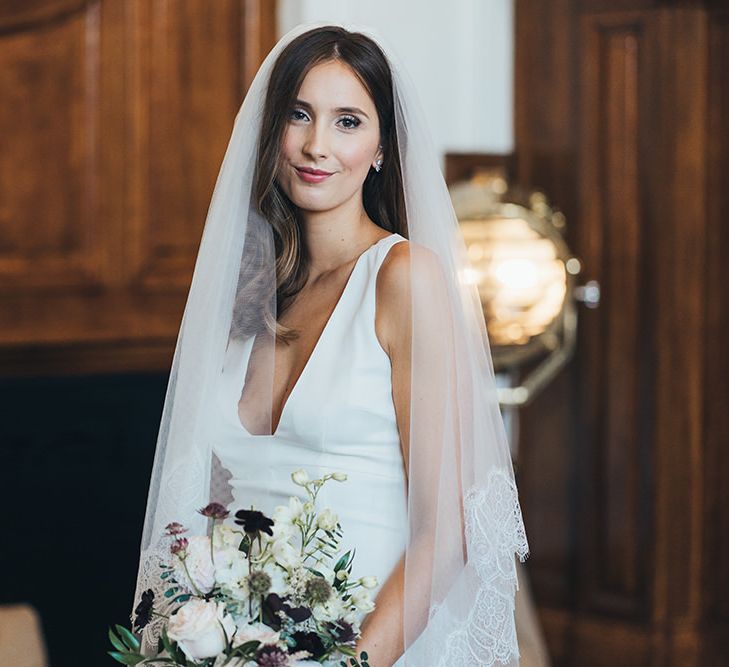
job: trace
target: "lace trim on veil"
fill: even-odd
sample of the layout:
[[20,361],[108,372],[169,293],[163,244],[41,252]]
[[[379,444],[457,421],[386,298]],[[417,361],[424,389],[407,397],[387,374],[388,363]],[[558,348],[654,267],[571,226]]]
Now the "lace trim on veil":
[[[140,567],[138,575],[138,585],[135,600],[135,606],[139,603],[142,593],[151,589],[154,594],[154,611],[160,614],[169,615],[173,609],[172,600],[164,595],[169,586],[160,576],[164,571],[161,565],[169,565],[170,554],[168,541],[163,539],[158,542],[156,547],[142,551]],[[148,655],[156,651],[165,620],[163,617],[155,615],[140,633],[141,639],[141,651],[144,655]],[[130,616],[130,621],[135,621],[133,612]]]
[[[508,664],[517,660],[519,656],[514,614],[514,593],[518,588],[515,553],[523,563],[530,555],[515,482],[502,470],[491,470],[486,483],[473,485],[467,491],[464,498],[466,536],[469,554],[468,566],[475,581],[468,583],[477,587],[475,598],[465,620],[447,619],[447,624],[455,627],[446,637],[436,667],[489,667],[497,663]],[[431,610],[431,620],[447,605],[445,601]]]

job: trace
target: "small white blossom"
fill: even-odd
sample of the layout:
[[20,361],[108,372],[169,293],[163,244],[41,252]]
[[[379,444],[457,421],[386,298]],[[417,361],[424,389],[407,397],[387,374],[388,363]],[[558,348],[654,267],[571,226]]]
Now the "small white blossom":
[[347,474],[342,472],[336,472],[332,474],[332,478],[337,481],[342,482],[347,480]]
[[302,561],[302,557],[299,551],[292,546],[285,539],[277,539],[272,544],[272,552],[277,563],[289,570],[299,566]]
[[303,469],[298,469],[292,473],[291,477],[294,483],[300,486],[305,486],[310,480],[308,473]]
[[358,589],[360,590],[353,591],[350,600],[357,610],[362,612],[369,613],[375,608],[375,604],[371,599],[370,595],[366,590]]
[[326,508],[320,512],[317,518],[317,526],[323,530],[333,531],[336,527],[338,522],[338,517],[330,508]]
[[289,511],[292,521],[295,521],[300,518],[303,512],[303,504],[299,498],[295,496],[291,496],[289,500]]
[[374,576],[364,576],[359,579],[359,583],[363,586],[368,589],[372,589],[378,586],[378,579]]
[[343,616],[347,610],[347,605],[336,595],[332,595],[326,603],[313,605],[312,614],[316,620],[320,622],[329,621],[335,621]]
[[234,547],[237,549],[244,536],[241,530],[235,528],[230,525],[222,523],[216,523],[213,534],[213,541],[216,547]]

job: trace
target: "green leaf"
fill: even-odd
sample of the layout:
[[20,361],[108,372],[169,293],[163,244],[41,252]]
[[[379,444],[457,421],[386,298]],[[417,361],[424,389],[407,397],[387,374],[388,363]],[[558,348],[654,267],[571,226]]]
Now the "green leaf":
[[179,589],[176,586],[165,591],[164,596],[168,598],[172,597]]
[[128,652],[124,652],[108,651],[107,653],[118,662],[125,665],[136,665],[146,658],[144,656],[139,654]]
[[117,624],[115,626],[117,633],[122,640],[129,649],[137,651],[140,647],[140,643],[138,639],[133,635],[131,631],[126,628],[122,626]]
[[347,560],[351,551],[349,551],[343,555],[335,565],[334,568],[334,572],[338,571],[344,567],[347,562]]
[[230,657],[250,657],[257,649],[261,643],[259,640],[250,640],[238,646],[231,652]]
[[366,651],[361,651],[360,656],[361,659],[364,660],[368,660],[368,655]]
[[127,648],[119,638],[114,634],[113,630],[109,627],[108,635],[110,641],[114,647],[119,651],[125,652]]

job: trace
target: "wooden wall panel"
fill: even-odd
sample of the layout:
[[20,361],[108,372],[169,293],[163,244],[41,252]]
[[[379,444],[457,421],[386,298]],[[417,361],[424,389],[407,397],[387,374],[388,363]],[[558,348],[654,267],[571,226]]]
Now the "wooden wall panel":
[[98,6],[88,10],[80,7],[59,17],[50,17],[34,25],[2,35],[2,66],[0,70],[0,124],[3,148],[0,155],[0,280],[4,286],[17,290],[45,287],[62,288],[99,285],[103,279],[103,228],[96,224],[99,218],[98,159],[98,118],[96,110],[99,95]]
[[139,287],[187,288],[199,244],[202,225],[235,116],[242,100],[241,8],[238,2],[208,2],[204,0],[167,2],[131,2],[127,17],[129,34],[131,38],[127,74],[131,83],[128,103],[129,139],[136,158],[131,165],[128,196],[131,209],[128,219],[130,246],[123,279]]
[[[29,2],[4,2],[0,8],[0,93],[7,102],[0,110],[0,276],[0,366],[6,373],[55,372],[168,369],[209,203],[236,114],[254,74],[275,41],[274,3],[267,0],[111,0],[86,1],[36,0]],[[38,361],[22,367],[18,359]]]

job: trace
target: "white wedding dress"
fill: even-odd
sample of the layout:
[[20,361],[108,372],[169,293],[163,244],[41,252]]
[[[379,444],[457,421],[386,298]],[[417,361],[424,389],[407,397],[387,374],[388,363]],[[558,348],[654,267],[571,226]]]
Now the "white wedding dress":
[[338,302],[284,406],[278,426],[272,435],[254,435],[245,429],[238,415],[238,405],[253,340],[231,339],[226,354],[219,404],[222,410],[212,449],[232,476],[229,482],[233,497],[229,510],[255,507],[270,517],[276,505],[286,505],[291,494],[304,498],[302,489],[292,483],[291,472],[303,467],[313,479],[338,470],[347,474],[348,480],[342,483],[330,479],[322,488],[316,501],[319,509],[330,507],[337,513],[343,530],[342,553],[356,547],[352,576],[376,575],[379,584],[372,592],[373,600],[405,551],[407,535],[407,483],[393,401],[390,360],[375,334],[375,289],[377,272],[390,248],[405,238],[396,232],[379,240],[358,257]]

